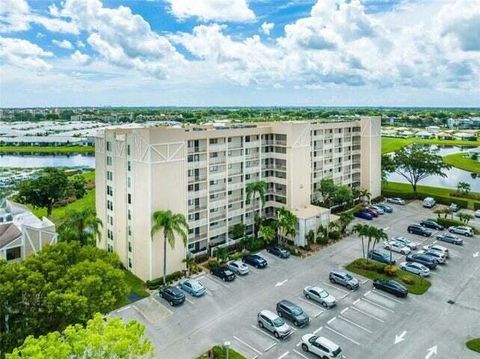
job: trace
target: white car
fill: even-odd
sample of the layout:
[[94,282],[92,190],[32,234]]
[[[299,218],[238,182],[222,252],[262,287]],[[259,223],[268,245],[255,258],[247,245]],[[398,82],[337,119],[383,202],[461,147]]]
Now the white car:
[[236,274],[241,275],[245,275],[249,273],[249,269],[247,265],[241,261],[239,260],[234,260],[236,261],[231,261],[227,263],[228,268],[233,272]]
[[417,262],[402,262],[399,266],[402,270],[424,277],[426,277],[430,275],[430,270],[425,266],[424,265]]
[[387,201],[389,203],[391,203],[401,205],[405,205],[405,201],[402,198],[396,197],[392,198],[388,198]]
[[452,226],[448,228],[448,230],[451,234],[452,233],[464,235],[468,237],[470,237],[474,235],[473,230],[471,227],[465,226]]
[[424,249],[428,251],[437,251],[443,254],[448,258],[450,257],[448,248],[444,247],[440,245],[434,244],[430,244],[432,245],[427,245],[423,246]]
[[394,241],[385,241],[384,244],[384,248],[388,250],[406,255],[408,255],[411,251],[411,249],[403,244],[403,243],[396,241],[392,240]]
[[474,214],[475,217],[480,218],[480,209],[479,209],[475,211]]
[[411,249],[412,250],[416,250],[419,245],[419,243],[406,238],[402,236],[398,236],[394,237],[390,240],[398,242]]
[[330,294],[325,290],[323,288],[312,286],[308,286],[304,288],[304,294],[307,299],[310,299],[315,301],[321,304],[323,307],[328,308],[334,307],[336,304],[336,298]]
[[323,359],[327,358],[345,359],[341,349],[338,345],[328,339],[324,337],[315,336],[314,334],[307,334],[302,337],[302,349],[306,352],[310,352]]

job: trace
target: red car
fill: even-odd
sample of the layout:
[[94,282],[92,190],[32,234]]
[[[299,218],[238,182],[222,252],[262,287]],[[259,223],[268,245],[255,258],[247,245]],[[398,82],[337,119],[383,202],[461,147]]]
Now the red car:
[[365,211],[369,213],[374,217],[375,217],[375,218],[379,216],[378,212],[373,209],[369,208],[364,208],[364,212]]

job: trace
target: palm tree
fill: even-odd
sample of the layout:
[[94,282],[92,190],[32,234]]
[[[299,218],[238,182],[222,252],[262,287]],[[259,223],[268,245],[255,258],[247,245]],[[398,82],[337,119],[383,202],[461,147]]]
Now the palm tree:
[[268,244],[272,242],[276,239],[276,229],[271,226],[266,226],[262,225],[260,228],[260,233],[264,241]]
[[101,241],[101,233],[100,228],[103,227],[102,221],[96,217],[95,209],[88,208],[78,211],[77,210],[69,212],[66,220],[61,225],[59,229],[59,235],[62,241],[77,241],[84,245],[95,244],[97,239]]
[[188,273],[188,277],[189,276],[192,274],[192,270],[196,267],[196,264],[195,257],[194,257],[188,253],[186,257],[181,261],[184,263],[185,263]]
[[385,232],[383,228],[372,227],[373,229],[373,243],[372,250],[374,250],[376,244],[383,240],[388,240],[388,236],[386,232]]
[[298,220],[296,216],[290,211],[284,207],[279,209],[277,214],[278,218],[278,228],[282,233],[282,237],[295,237],[297,230],[297,226]]
[[360,224],[356,224],[353,228],[353,232],[359,235],[361,239],[362,245],[362,258],[365,258],[365,249],[364,238],[367,234],[367,230],[369,226],[364,224],[358,223]]
[[154,235],[163,229],[164,239],[164,246],[163,250],[164,254],[163,269],[163,284],[166,285],[166,271],[167,249],[167,241],[172,249],[175,247],[175,236],[178,235],[182,238],[184,246],[187,244],[188,224],[183,214],[175,214],[170,210],[160,210],[153,213],[153,224],[151,230],[151,239],[153,240]]
[[470,184],[467,182],[460,181],[457,185],[457,191],[462,193],[467,194],[470,192],[471,188]]
[[267,188],[267,183],[264,181],[255,181],[247,184],[246,189],[246,196],[247,202],[252,202],[252,207],[254,214],[254,222],[253,227],[255,237],[258,238],[258,232],[255,219],[257,214],[256,211],[256,200],[257,194],[260,198],[261,204],[261,209],[263,212],[263,207],[265,203],[265,196]]
[[372,194],[366,189],[361,189],[359,193],[360,197],[362,198],[363,202],[367,202],[369,205]]
[[346,228],[348,225],[354,218],[353,214],[349,212],[342,212],[339,217],[340,229],[342,233],[345,233]]

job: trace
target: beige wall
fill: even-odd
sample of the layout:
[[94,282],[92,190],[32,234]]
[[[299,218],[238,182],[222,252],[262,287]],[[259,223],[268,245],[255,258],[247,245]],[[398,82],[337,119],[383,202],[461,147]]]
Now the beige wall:
[[361,187],[368,190],[372,195],[373,198],[381,195],[381,119],[378,117],[370,117],[361,119]]

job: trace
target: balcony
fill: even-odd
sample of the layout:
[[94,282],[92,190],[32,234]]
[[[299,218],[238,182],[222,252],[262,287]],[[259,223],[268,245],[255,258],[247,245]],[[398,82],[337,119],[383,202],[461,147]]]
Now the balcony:
[[257,141],[246,142],[245,141],[244,146],[245,148],[249,148],[260,147],[261,145],[261,141],[259,140],[255,140]]
[[236,196],[230,196],[228,199],[228,201],[230,204],[236,202],[243,201],[243,196],[238,196],[238,195]]
[[205,161],[198,161],[188,162],[188,169],[199,168],[205,168],[207,165],[207,161],[203,160]]
[[222,207],[226,206],[227,202],[225,197],[217,199],[210,199],[210,208],[215,208]]
[[210,180],[215,180],[224,179],[226,176],[226,172],[224,171],[217,171],[215,172],[211,172],[209,176]]
[[287,145],[286,141],[278,140],[264,140],[263,143],[264,146],[285,146]]
[[226,144],[224,143],[219,143],[217,144],[209,144],[209,152],[225,151],[226,149]]
[[232,209],[228,211],[228,213],[229,217],[233,217],[242,215],[244,213],[244,209],[243,208],[240,208],[236,209]]
[[242,155],[233,155],[228,157],[228,162],[231,163],[242,163],[244,160],[244,156]]
[[188,154],[197,153],[207,152],[206,151],[206,146],[196,146],[194,147],[188,147]]
[[241,141],[236,141],[238,142],[229,142],[228,144],[228,148],[229,150],[242,149],[243,147],[243,145]]
[[226,157],[224,156],[220,156],[222,157],[210,157],[209,162],[211,164],[224,164],[226,161]]
[[234,190],[243,189],[244,187],[244,183],[242,182],[237,182],[233,183],[229,183],[228,185],[228,189],[230,190]]
[[206,204],[198,204],[200,205],[192,206],[188,206],[188,211],[189,213],[193,213],[201,211],[206,209]]
[[204,233],[196,234],[189,234],[189,235],[188,239],[189,243],[196,242],[205,239],[207,239],[207,234],[205,231]]
[[204,197],[207,195],[207,191],[206,189],[202,189],[204,190],[190,191],[188,193],[188,199],[190,199]]
[[202,175],[204,176],[192,176],[188,177],[188,183],[192,183],[206,181],[206,175]]
[[226,224],[224,222],[222,225],[211,227],[209,232],[209,236],[212,237],[217,236],[223,234],[225,234],[227,230]]
[[194,228],[206,225],[207,223],[207,217],[196,220],[188,221],[189,226],[190,228]]
[[226,212],[227,211],[223,210],[222,211],[211,213],[209,219],[210,222],[216,222],[227,219],[226,218]]
[[226,190],[226,185],[224,184],[222,185],[213,185],[209,187],[210,194],[221,192],[225,192]]

